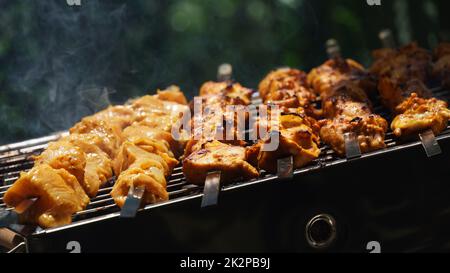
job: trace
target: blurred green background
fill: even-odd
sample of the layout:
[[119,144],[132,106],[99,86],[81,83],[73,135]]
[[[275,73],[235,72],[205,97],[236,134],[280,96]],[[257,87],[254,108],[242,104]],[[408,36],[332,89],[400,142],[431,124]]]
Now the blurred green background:
[[331,37],[338,39],[345,55],[353,58],[366,65],[370,65],[370,51],[380,46],[377,35],[382,28],[392,28],[400,45],[416,39],[423,47],[431,48],[441,39],[448,38],[450,23],[444,11],[450,10],[450,1],[426,0],[381,0],[381,6],[369,6],[366,0],[271,0],[175,0],[169,1],[129,0],[81,0],[81,6],[69,6],[65,0],[0,0],[0,143],[7,143],[44,135],[68,128],[83,116],[97,111],[110,103],[122,103],[128,98],[144,94],[172,84],[178,84],[190,98],[204,81],[215,79],[217,66],[224,62],[232,63],[236,80],[250,87],[256,87],[259,80],[273,67],[290,65],[307,70],[325,61],[324,42]]

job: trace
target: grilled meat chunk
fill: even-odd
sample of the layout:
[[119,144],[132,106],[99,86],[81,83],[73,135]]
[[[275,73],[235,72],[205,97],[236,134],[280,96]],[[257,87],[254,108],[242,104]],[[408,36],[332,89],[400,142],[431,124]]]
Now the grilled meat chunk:
[[[252,164],[271,173],[277,172],[277,160],[286,157],[293,156],[294,168],[299,168],[305,166],[318,157],[320,153],[317,123],[315,119],[308,115],[314,115],[315,110],[312,104],[316,98],[315,93],[306,85],[306,73],[297,69],[287,68],[281,68],[271,72],[259,83],[259,92],[263,101],[266,105],[259,107],[264,107],[271,105],[280,106],[280,109],[274,109],[267,107],[267,117],[259,117],[254,125],[253,132],[257,132],[259,141],[247,150],[247,155]],[[261,131],[271,132],[266,135],[260,135]]]
[[[191,121],[192,128],[191,137],[187,144],[184,156],[183,165],[183,172],[189,182],[197,184],[204,183],[208,172],[213,171],[222,171],[221,182],[226,183],[234,181],[240,178],[252,178],[258,176],[258,171],[246,161],[246,150],[243,146],[247,143],[238,136],[242,135],[237,125],[239,116],[235,111],[228,111],[227,107],[232,106],[248,106],[251,102],[252,91],[244,87],[237,83],[227,82],[207,82],[200,88],[201,104],[202,110],[199,116],[194,110],[194,116]],[[248,117],[244,115],[244,120]]]
[[116,202],[121,206],[126,198],[129,187],[143,185],[146,189],[144,196],[144,204],[168,199],[165,176],[169,176],[177,162],[171,149],[183,149],[182,145],[173,140],[170,134],[171,126],[188,107],[179,103],[187,103],[184,95],[174,86],[168,90],[158,91],[158,95],[139,98],[123,106],[112,106],[94,115],[84,118],[70,129],[70,135],[50,144],[43,153],[35,158],[35,165],[28,173],[22,173],[20,179],[6,192],[4,200],[8,206],[18,206],[29,198],[39,198],[21,216],[21,222],[25,223],[38,224],[43,227],[53,227],[71,223],[72,214],[85,208],[89,201],[89,197],[95,197],[98,191],[113,175],[113,164],[116,173],[119,177],[112,194]]
[[[412,43],[399,49],[390,49],[388,54],[384,55],[376,53],[374,55],[375,61],[371,69],[379,78],[378,88],[383,104],[390,109],[393,114],[397,115],[392,122],[391,127],[397,137],[406,137],[412,135],[431,129],[436,135],[443,131],[446,127],[448,119],[448,113],[447,104],[443,101],[432,98],[432,92],[425,86],[431,77],[431,66],[432,58],[430,53],[424,49],[420,48],[416,43]],[[446,52],[445,46],[436,50],[436,55],[440,56]]]
[[[326,119],[320,122],[321,126],[320,133],[321,140],[328,144],[340,156],[346,155],[345,140],[345,134],[352,133],[356,135],[360,148],[363,153],[385,148],[384,140],[387,129],[387,121],[380,116],[372,113],[371,104],[367,94],[367,90],[371,90],[375,87],[372,77],[370,77],[361,65],[351,60],[344,60],[340,58],[335,58],[329,60],[317,68],[312,70],[308,77],[308,82],[312,87],[322,98],[322,106],[323,114]],[[383,54],[390,54],[386,52]]]
[[[118,157],[115,163],[115,169],[120,174],[111,192],[111,195],[119,207],[123,206],[130,187],[136,187],[143,186],[146,188],[143,200],[144,204],[168,199],[168,194],[166,190],[166,177],[170,175],[173,168],[179,162],[165,153],[158,151],[157,143],[154,142],[155,146],[147,145],[146,146],[150,152],[130,142],[125,142],[122,146]],[[162,142],[158,145],[164,145]],[[153,153],[155,151],[161,154]],[[165,149],[169,148],[166,145]]]
[[[294,168],[300,168],[308,164],[319,157],[320,153],[319,145],[320,141],[318,134],[318,127],[315,119],[306,116],[301,107],[297,109],[291,109],[291,112],[281,114],[277,117],[278,131],[272,131],[271,126],[272,122],[266,125],[268,129],[273,132],[265,139],[263,139],[251,148],[247,150],[247,156],[254,165],[271,173],[276,173],[277,169],[277,160],[293,155]],[[270,147],[275,139],[273,134],[277,134],[278,144],[276,149]],[[256,126],[262,126],[257,123]],[[257,127],[255,130],[259,130]]]
[[108,180],[112,178],[113,175],[112,170],[112,160],[107,154],[91,141],[92,136],[88,134],[73,134],[63,139],[63,141],[67,141],[71,143],[83,151],[85,155],[86,163],[84,170],[84,178],[81,182],[79,179],[79,181],[88,196],[92,198],[96,196],[100,188],[107,183]]
[[305,72],[296,69],[288,68],[281,68],[283,69],[278,69],[271,72],[259,83],[259,90],[261,97],[266,104],[275,104],[287,108],[295,108],[302,107],[308,110],[313,110],[311,103],[316,100],[316,96],[314,92],[307,87],[306,79],[307,75]]
[[445,88],[450,88],[450,43],[442,43],[435,49],[434,54],[435,61],[433,65],[433,76],[440,81],[441,81],[442,86],[447,87]]
[[247,162],[246,151],[244,147],[230,145],[214,140],[213,141],[204,143],[201,149],[192,153],[183,160],[183,172],[189,182],[196,184],[204,184],[207,174],[214,171],[221,171],[221,181],[232,182],[240,179],[244,179],[246,180],[255,178],[259,176],[258,172],[252,165]]
[[11,206],[17,206],[22,202],[31,198],[38,198],[36,202],[21,216],[21,222],[28,224],[36,224],[45,228],[54,227],[70,223],[73,214],[83,209],[88,203],[89,199],[79,184],[76,178],[64,169],[55,169],[46,164],[39,164],[27,173],[21,173],[20,177],[5,194],[4,199],[5,203]]
[[419,133],[425,130],[430,129],[437,135],[446,129],[450,115],[450,111],[446,102],[435,98],[428,99],[420,98],[417,94],[413,93],[410,97],[397,107],[399,108],[406,109],[400,114],[396,116],[391,124],[391,128],[396,136],[410,135]]

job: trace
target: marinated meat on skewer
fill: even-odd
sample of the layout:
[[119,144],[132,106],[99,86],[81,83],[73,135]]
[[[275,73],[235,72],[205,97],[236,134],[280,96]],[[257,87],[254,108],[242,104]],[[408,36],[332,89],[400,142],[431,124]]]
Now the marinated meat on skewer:
[[259,93],[265,104],[275,104],[285,108],[296,108],[301,107],[308,111],[313,112],[312,104],[316,99],[316,95],[311,89],[307,87],[306,80],[307,74],[304,72],[296,69],[286,68],[282,68],[271,72],[259,83]]
[[[183,172],[188,182],[196,184],[203,184],[208,173],[214,171],[222,171],[221,182],[224,183],[231,182],[241,178],[248,179],[257,177],[259,175],[256,169],[248,163],[245,146],[246,142],[238,137],[241,133],[237,125],[237,116],[235,112],[228,112],[227,106],[237,105],[246,106],[250,104],[252,91],[243,87],[239,83],[223,82],[207,82],[201,87],[200,92],[201,103],[203,110],[202,115],[194,116],[191,121],[193,130],[191,139],[188,141],[183,162]],[[226,129],[230,127],[233,128],[228,135],[232,139],[227,139]]]
[[46,164],[41,164],[36,166],[30,171],[26,173],[21,173],[20,177],[5,194],[4,201],[9,206],[17,206],[24,200],[37,197],[38,199],[25,213],[21,215],[21,222],[27,224],[37,224],[42,227],[54,227],[70,223],[73,214],[83,209],[89,203],[89,199],[79,184],[76,178],[64,169],[55,169]]
[[[259,85],[259,91],[265,105],[275,105],[281,107],[274,113],[269,107],[266,121],[260,117],[256,120],[253,131],[258,133],[261,126],[272,133],[265,137],[258,134],[259,141],[248,150],[247,153],[250,160],[254,165],[271,173],[277,172],[277,160],[292,156],[294,168],[300,168],[308,164],[319,156],[320,152],[319,145],[318,129],[316,120],[308,115],[314,115],[315,110],[312,104],[316,99],[315,93],[306,86],[306,73],[297,69],[287,68],[281,68],[271,72],[263,79]],[[269,147],[274,139],[278,140],[276,149]],[[272,128],[275,124],[278,128]]]
[[180,154],[183,147],[182,141],[174,140],[171,132],[173,127],[188,109],[187,105],[177,103],[187,101],[177,87],[172,87],[166,91],[159,91],[157,95],[153,96],[145,96],[131,102],[129,107],[135,111],[138,117],[134,124],[128,127],[121,133],[124,140],[114,161],[114,170],[117,176],[117,180],[111,192],[111,195],[118,206],[122,207],[125,203],[130,188],[142,187],[145,189],[142,201],[142,205],[168,200],[168,194],[166,188],[167,183],[166,180],[171,174],[173,169],[178,163],[173,154]]
[[431,98],[432,94],[430,90],[425,85],[430,79],[431,66],[432,58],[429,52],[421,48],[416,43],[412,43],[399,49],[388,49],[389,54],[380,54],[375,51],[374,55],[375,61],[370,71],[379,76],[378,88],[383,104],[396,116],[391,124],[391,128],[397,137],[403,137],[413,135],[431,129],[436,134],[441,133],[446,127],[450,118],[447,103],[443,101]]
[[231,181],[241,178],[246,180],[258,177],[259,173],[248,161],[246,153],[246,148],[220,142],[220,141],[215,140],[204,142],[200,150],[195,151],[183,160],[183,172],[190,182],[197,184],[205,183],[204,182],[208,173],[212,171],[221,171],[221,181],[225,183]]
[[[189,108],[174,101],[187,101],[177,87],[172,87],[167,90],[160,91],[154,96],[145,96],[122,106],[112,106],[94,115],[84,118],[70,129],[70,135],[49,144],[47,149],[40,155],[35,157],[35,165],[28,173],[22,173],[20,177],[5,194],[4,200],[7,205],[14,207],[31,198],[38,198],[25,213],[21,214],[21,222],[40,225],[42,227],[54,227],[70,223],[73,214],[85,208],[89,201],[89,197],[95,197],[98,191],[113,175],[113,166],[118,177],[113,197],[118,204],[122,204],[130,186],[145,186],[144,204],[167,199],[166,183],[165,176],[169,176],[176,163],[172,148],[182,150],[170,136],[171,125]],[[159,120],[160,124],[149,122]]]
[[320,138],[326,143],[339,155],[343,157],[346,153],[345,140],[345,134],[352,133],[356,136],[360,149],[363,153],[385,148],[384,140],[387,129],[387,124],[386,120],[372,112],[371,105],[367,94],[367,90],[371,91],[375,85],[373,79],[364,69],[361,65],[352,60],[346,60],[338,57],[329,60],[319,67],[312,70],[307,78],[308,84],[322,97],[322,106],[323,114],[326,120],[321,121]]
[[434,57],[435,61],[433,67],[433,76],[440,81],[443,87],[450,88],[450,43],[442,43],[435,49],[434,53]]
[[[277,134],[278,142],[277,148],[273,150],[268,147],[263,147],[266,145],[271,145],[271,139],[262,139],[247,151],[247,154],[250,162],[259,168],[274,174],[277,170],[277,160],[291,156],[293,157],[293,164],[294,168],[300,168],[307,165],[319,157],[320,153],[319,145],[320,141],[318,134],[318,125],[315,119],[308,117],[304,112],[303,108],[289,109],[289,111],[276,115],[278,127],[278,131],[273,131],[272,134]],[[261,126],[261,123],[266,121],[257,120],[256,127]],[[265,126],[270,130],[270,122]],[[258,128],[253,129],[258,131]]]

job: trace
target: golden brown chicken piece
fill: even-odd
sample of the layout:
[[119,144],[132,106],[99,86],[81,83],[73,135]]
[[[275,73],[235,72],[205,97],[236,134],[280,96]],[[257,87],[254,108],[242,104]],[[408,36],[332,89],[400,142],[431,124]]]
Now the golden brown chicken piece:
[[95,114],[90,117],[99,121],[107,121],[110,125],[110,126],[118,128],[123,129],[131,125],[136,119],[136,113],[126,105],[119,105],[115,106],[110,106],[106,109]]
[[25,200],[31,198],[38,198],[36,202],[21,216],[22,223],[35,224],[45,228],[54,227],[70,223],[73,214],[83,209],[88,203],[89,199],[77,181],[75,177],[63,169],[55,169],[46,164],[41,164],[36,166],[29,173],[21,173],[20,177],[5,194],[4,198],[4,202],[10,206],[16,206]]
[[144,96],[131,102],[129,107],[135,111],[137,115],[136,123],[137,121],[142,125],[168,132],[170,132],[173,124],[174,124],[182,117],[185,112],[189,110],[188,106],[181,104],[169,101],[165,101],[158,99],[158,95],[154,96]]
[[386,120],[380,116],[372,113],[369,102],[363,91],[356,85],[350,82],[337,87],[336,94],[323,102],[324,111],[329,118],[321,122],[322,126],[320,130],[321,139],[326,143],[330,145],[335,152],[340,156],[344,156],[346,152],[345,145],[345,133],[354,133],[359,144],[361,152],[365,153],[381,149],[386,147],[384,141],[388,125]]
[[435,61],[433,67],[433,75],[436,79],[440,80],[443,87],[450,88],[450,43],[442,43],[435,49],[434,54]]
[[114,158],[122,141],[121,128],[117,125],[112,123],[107,120],[98,119],[94,116],[84,118],[78,123],[70,129],[70,134],[88,134],[97,136],[99,137],[94,139],[98,141],[95,145],[107,153],[110,158]]
[[249,105],[251,102],[252,90],[244,87],[240,83],[226,82],[215,82],[211,81],[203,84],[200,89],[200,96],[206,99],[207,106],[214,103],[222,103],[222,105]]
[[315,93],[307,87],[306,79],[307,75],[305,72],[296,69],[288,68],[281,68],[271,72],[259,83],[259,93],[265,104],[275,104],[285,108],[296,108],[301,107],[312,112],[313,112],[312,104],[316,99]]
[[35,157],[35,165],[45,164],[50,166],[55,169],[64,169],[76,177],[78,181],[84,181],[84,171],[86,164],[86,157],[84,152],[78,147],[67,141],[61,140],[49,143],[48,148],[40,155]]
[[162,142],[164,142],[164,146],[168,146],[167,153],[169,153],[174,157],[179,157],[182,153],[184,146],[178,141],[174,139],[170,131],[169,132],[143,125],[140,123],[136,123],[131,126],[127,127],[123,132],[123,138],[127,141],[134,143],[138,143],[140,142],[145,143],[146,140],[156,140]]
[[[378,75],[379,80],[378,87],[382,102],[388,108],[397,116],[391,124],[391,128],[397,137],[402,137],[416,134],[431,128],[435,134],[439,134],[447,126],[448,118],[447,104],[443,101],[431,98],[432,94],[425,84],[430,78],[430,71],[432,58],[429,52],[421,48],[416,43],[412,43],[397,50],[389,50],[392,52],[387,56],[380,56],[374,53],[375,61],[370,71]],[[445,52],[445,48],[437,49],[438,55]]]
[[[398,49],[384,49],[376,50],[373,54],[374,62],[370,70],[370,72],[379,77],[389,77],[404,84],[411,80],[419,80],[423,82],[427,82],[430,72],[432,59],[430,53],[426,50],[418,46],[417,43],[412,43]],[[388,53],[380,54],[380,52],[390,52]]]
[[159,163],[158,167],[162,170],[165,176],[169,176],[174,168],[178,163],[166,142],[152,139],[148,138],[143,138],[133,142],[127,141],[122,144],[120,151],[114,161],[114,172],[119,174],[126,169],[136,161],[141,159],[157,161]]
[[142,204],[150,204],[168,200],[169,196],[166,187],[166,180],[162,171],[157,167],[149,166],[147,161],[138,160],[120,175],[111,192],[111,195],[115,202],[120,207],[124,206],[130,187],[144,187],[145,191],[142,200]]
[[435,98],[427,99],[420,98],[417,94],[413,93],[409,98],[402,103],[399,107],[407,110],[396,116],[391,125],[391,128],[397,136],[416,134],[425,130],[430,129],[437,135],[446,129],[450,116],[450,111],[446,102]]
[[183,173],[188,181],[195,184],[203,184],[208,173],[214,171],[221,171],[221,182],[232,182],[241,179],[249,180],[258,177],[259,173],[252,165],[247,162],[246,151],[245,147],[234,146],[229,144],[221,143],[220,141],[212,140],[214,141],[204,143],[201,149],[192,153],[183,160]]
[[[130,142],[125,142],[122,146],[118,157],[116,160],[115,167],[120,174],[111,192],[111,195],[119,207],[122,207],[126,199],[126,197],[131,186],[135,187],[144,186],[145,192],[143,200],[144,204],[148,204],[152,202],[167,200],[168,196],[166,189],[166,177],[170,175],[172,170],[179,162],[166,153],[156,150],[160,147],[155,147],[156,144],[152,146],[148,145],[150,151],[141,148]],[[163,146],[163,143],[158,144]],[[169,148],[166,145],[165,149]]]
[[157,90],[157,94],[155,97],[160,100],[169,102],[173,102],[178,104],[181,105],[187,105],[188,103],[187,99],[186,98],[178,86],[173,85],[163,90]]
[[[318,134],[318,128],[316,120],[307,116],[304,112],[303,108],[297,108],[281,114],[277,117],[278,131],[273,133],[278,134],[278,147],[274,150],[264,146],[271,144],[272,139],[260,140],[257,144],[247,150],[247,156],[252,163],[259,168],[267,171],[270,173],[277,173],[277,160],[293,155],[294,168],[300,168],[310,163],[319,157],[320,153],[319,145],[320,141]],[[256,126],[261,126],[263,122],[268,122],[258,120]],[[271,122],[265,126],[271,131],[270,126]],[[255,130],[259,130],[257,127]]]
[[322,126],[320,130],[320,134],[321,140],[328,144],[340,156],[346,155],[345,140],[345,134],[352,133],[356,136],[360,149],[364,153],[385,148],[384,140],[387,129],[387,121],[378,115],[373,114],[366,90],[372,89],[374,85],[371,78],[361,65],[351,60],[345,60],[338,58],[334,58],[329,60],[321,66],[311,71],[308,77],[308,82],[313,88],[322,98],[322,106],[323,114],[326,120],[320,122]]
[[55,169],[64,169],[76,177],[79,183],[90,197],[95,197],[100,187],[108,181],[112,176],[111,159],[98,147],[84,140],[85,135],[78,135],[74,134],[55,142],[51,142],[46,150],[40,155],[35,158],[35,165],[46,164]]
[[362,65],[351,59],[334,58],[329,60],[322,65],[312,70],[307,77],[307,84],[318,94],[324,99],[324,97],[328,97],[332,94],[335,87],[345,82],[352,82],[359,86],[367,94],[373,92],[376,88],[376,80],[366,71]]
[[[194,115],[191,121],[192,132],[193,138],[189,139],[188,147],[193,147],[192,142],[197,143],[198,140],[217,140],[234,145],[241,146],[247,144],[242,139],[242,132],[238,130],[243,128],[238,128],[238,113],[240,108],[250,105],[251,102],[252,90],[241,86],[239,83],[223,82],[206,82],[201,86],[200,93],[202,112],[198,116],[194,111]],[[193,151],[187,148],[185,155]],[[247,119],[249,115],[244,115],[244,123]]]
[[61,140],[64,141],[68,141],[83,151],[85,155],[86,163],[84,170],[84,179],[80,181],[80,183],[87,194],[92,198],[96,196],[99,190],[113,175],[111,158],[95,144],[92,140],[95,137],[88,134],[73,134]]

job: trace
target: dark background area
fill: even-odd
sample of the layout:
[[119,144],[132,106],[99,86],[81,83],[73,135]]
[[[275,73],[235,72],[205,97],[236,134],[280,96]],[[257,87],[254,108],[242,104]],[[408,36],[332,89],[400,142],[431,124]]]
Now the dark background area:
[[81,6],[69,6],[65,0],[0,0],[0,143],[16,142],[28,138],[40,136],[68,128],[82,117],[104,108],[111,103],[122,103],[131,97],[139,96],[173,84],[178,84],[189,97],[193,96],[204,81],[215,79],[217,66],[224,62],[232,63],[236,80],[250,87],[255,87],[260,79],[270,70],[278,66],[293,66],[308,70],[326,60],[324,42],[332,36],[339,40],[344,54],[369,66],[371,60],[370,51],[380,46],[377,35],[381,29],[392,28],[400,45],[416,39],[423,47],[432,48],[439,40],[448,38],[450,25],[446,11],[450,10],[450,2],[442,0],[381,0],[381,6],[369,6],[366,0],[271,0],[182,0],[160,1],[136,0],[81,0]]

